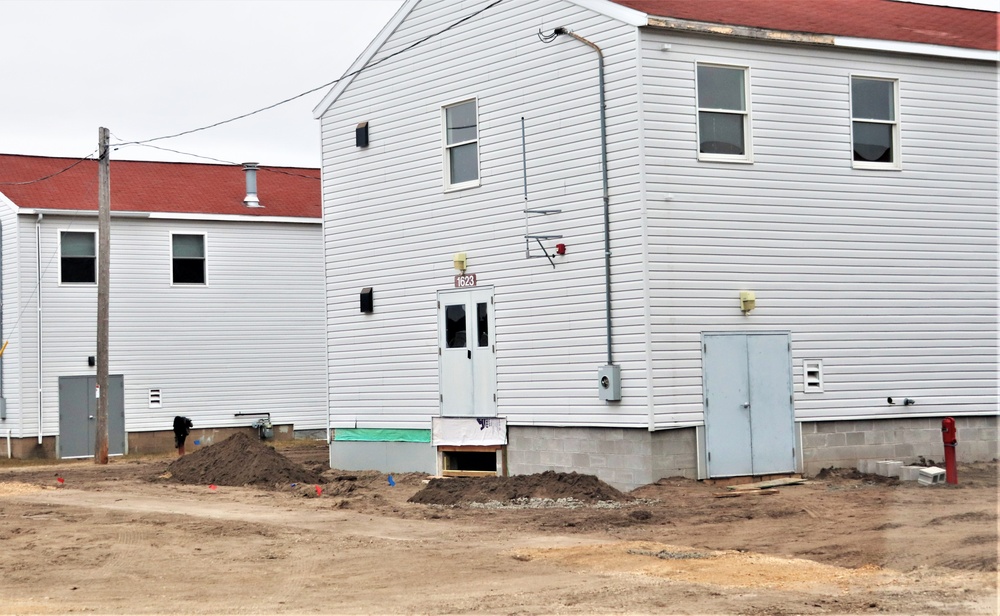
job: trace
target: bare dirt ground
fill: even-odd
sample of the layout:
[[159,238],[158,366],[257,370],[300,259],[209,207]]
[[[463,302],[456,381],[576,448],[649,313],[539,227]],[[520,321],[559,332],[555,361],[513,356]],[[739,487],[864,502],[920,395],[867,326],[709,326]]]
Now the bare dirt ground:
[[[728,499],[726,488],[683,479],[666,479],[624,495],[586,475],[493,482],[449,479],[425,484],[423,474],[387,475],[329,470],[325,443],[295,443],[278,451],[311,473],[320,472],[320,483],[243,481],[254,486],[228,486],[204,474],[212,465],[190,453],[181,463],[171,458],[117,458],[105,467],[87,461],[38,464],[0,460],[0,613],[215,614],[487,613],[492,614],[998,614],[997,462],[960,466],[958,486],[923,487],[837,469],[805,483]],[[265,455],[240,466],[240,472],[267,466]]]

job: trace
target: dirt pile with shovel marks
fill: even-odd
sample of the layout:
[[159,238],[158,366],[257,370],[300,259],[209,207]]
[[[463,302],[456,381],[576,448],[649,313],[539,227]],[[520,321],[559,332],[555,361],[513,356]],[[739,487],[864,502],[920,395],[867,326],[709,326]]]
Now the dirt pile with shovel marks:
[[293,462],[264,443],[243,433],[238,433],[225,440],[179,458],[168,466],[165,473],[157,477],[179,483],[196,485],[251,486],[265,488],[273,488],[297,484],[320,484],[323,480],[319,474]]

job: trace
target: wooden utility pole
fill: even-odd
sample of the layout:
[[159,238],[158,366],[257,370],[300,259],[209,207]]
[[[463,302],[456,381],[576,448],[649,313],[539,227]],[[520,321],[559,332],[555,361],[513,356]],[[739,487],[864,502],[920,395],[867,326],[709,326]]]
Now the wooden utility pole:
[[96,359],[98,396],[95,454],[95,464],[108,464],[108,371],[109,354],[108,349],[110,238],[110,165],[109,132],[108,128],[100,127],[99,132],[99,175],[98,196],[99,200],[98,259],[97,355]]

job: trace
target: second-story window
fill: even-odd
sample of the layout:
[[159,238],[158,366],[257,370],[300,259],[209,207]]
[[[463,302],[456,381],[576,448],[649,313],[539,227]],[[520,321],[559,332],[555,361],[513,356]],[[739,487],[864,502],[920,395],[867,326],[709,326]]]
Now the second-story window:
[[96,233],[90,232],[62,231],[60,235],[60,283],[96,283]]
[[856,168],[900,168],[897,84],[896,80],[864,77],[851,77],[851,104],[853,163]]
[[698,135],[700,159],[734,162],[751,162],[750,121],[748,90],[748,68],[704,64],[697,64]]
[[444,121],[444,155],[445,189],[465,188],[479,185],[479,171],[477,105],[476,99],[444,107],[443,111]]
[[207,284],[205,257],[205,236],[192,234],[175,234],[171,235],[172,243],[172,284]]

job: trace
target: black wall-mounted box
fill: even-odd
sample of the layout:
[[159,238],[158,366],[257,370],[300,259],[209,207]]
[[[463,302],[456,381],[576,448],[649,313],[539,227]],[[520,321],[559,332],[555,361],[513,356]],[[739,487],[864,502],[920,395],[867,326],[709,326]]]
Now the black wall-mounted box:
[[361,313],[373,313],[373,288],[367,287],[362,289],[360,296],[360,309]]

